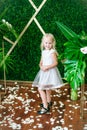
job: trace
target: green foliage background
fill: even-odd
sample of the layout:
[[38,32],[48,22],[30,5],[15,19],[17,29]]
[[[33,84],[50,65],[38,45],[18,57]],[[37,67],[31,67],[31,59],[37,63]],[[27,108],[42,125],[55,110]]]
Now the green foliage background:
[[[56,39],[57,45],[57,50],[61,55],[64,51],[64,44],[67,40],[63,35],[58,28],[56,24],[56,21],[59,21],[63,23],[73,30],[75,32],[78,34],[80,34],[83,29],[87,34],[87,1],[85,0],[47,0],[46,4],[43,7],[39,13],[36,17],[37,19],[40,23],[43,29],[47,32],[53,33]],[[14,62],[13,67],[12,65],[13,69],[12,71],[10,68],[7,74],[7,79],[10,80],[19,80],[32,81],[37,73],[39,69],[39,66],[38,66],[40,58],[40,46],[42,35],[42,34],[38,28],[34,21],[32,23],[23,36],[21,40],[22,41],[18,43],[14,49],[11,54],[11,56]],[[20,34],[23,29],[35,11],[31,5],[28,0],[0,0],[0,15],[7,7],[7,10],[3,16],[1,16],[2,19],[6,19],[8,22],[12,24],[18,34]],[[64,76],[64,68],[60,60],[59,59],[59,63],[58,67],[61,73],[62,77]],[[7,42],[5,42],[5,53],[6,51],[7,53],[11,46],[11,44]],[[33,1],[37,7],[39,6],[42,1],[43,0],[33,0]],[[16,40],[9,34],[8,37],[9,38],[14,41]],[[1,46],[1,38],[0,40],[0,48]],[[2,75],[0,75],[0,78],[2,78]]]

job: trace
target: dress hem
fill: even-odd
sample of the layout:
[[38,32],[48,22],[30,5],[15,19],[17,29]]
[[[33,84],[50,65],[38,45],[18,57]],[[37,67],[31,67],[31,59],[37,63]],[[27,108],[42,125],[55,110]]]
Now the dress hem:
[[53,86],[49,88],[45,87],[46,88],[43,87],[42,89],[40,85],[32,85],[32,87],[36,87],[41,90],[49,90],[53,89],[51,90],[55,89],[60,88],[66,85],[68,83],[63,83],[63,84],[55,86]]

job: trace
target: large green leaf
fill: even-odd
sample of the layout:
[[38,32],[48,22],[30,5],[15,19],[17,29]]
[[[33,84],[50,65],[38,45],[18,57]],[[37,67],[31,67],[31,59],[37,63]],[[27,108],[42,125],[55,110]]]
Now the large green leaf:
[[4,9],[4,10],[0,15],[0,21],[4,15],[5,15],[8,10],[10,6]]
[[[67,39],[68,40],[65,44],[64,42],[65,49],[64,54],[64,59],[66,59],[64,63],[65,73],[64,71],[64,76],[65,80],[69,83],[71,88],[73,88],[73,90],[77,90],[79,86],[80,87],[84,82],[85,75],[86,61],[86,56],[83,56],[85,55],[81,53],[80,48],[85,45],[85,42],[83,40],[84,37],[83,37],[79,35],[78,35],[65,25],[59,22],[55,22],[57,23],[57,25],[61,31]],[[85,40],[87,40],[86,37]]]
[[67,39],[70,41],[74,39],[76,39],[74,40],[78,42],[79,36],[80,35],[78,35],[65,25],[59,22],[56,22],[57,25]]
[[74,89],[76,89],[84,83],[84,77],[86,65],[84,61],[80,61],[78,60],[74,61],[70,60],[66,60],[64,64],[65,66],[65,71],[64,75],[65,79],[69,82],[71,87]]

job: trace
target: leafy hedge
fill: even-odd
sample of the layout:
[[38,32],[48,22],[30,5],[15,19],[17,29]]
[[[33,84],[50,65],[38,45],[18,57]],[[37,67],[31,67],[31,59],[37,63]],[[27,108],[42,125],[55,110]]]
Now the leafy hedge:
[[[66,41],[65,37],[63,35],[58,28],[56,24],[56,21],[59,21],[63,23],[69,27],[75,32],[78,34],[80,34],[83,29],[87,34],[87,28],[86,30],[87,24],[87,10],[86,12],[87,5],[85,0],[81,1],[82,0],[47,0],[46,4],[43,7],[39,13],[36,17],[37,19],[40,23],[43,29],[47,32],[53,33],[56,39],[57,43],[57,49],[60,55],[61,54],[62,54],[64,50],[64,46],[63,46]],[[27,80],[32,81],[34,78],[39,69],[39,66],[38,66],[40,58],[40,44],[42,36],[42,34],[34,22],[34,20],[23,36],[21,40],[16,46],[12,52],[11,55],[12,58],[14,63],[13,66],[13,70],[9,69],[9,71],[7,74],[7,79],[14,80]],[[18,34],[20,34],[23,29],[27,23],[28,21],[34,13],[35,11],[31,5],[30,5],[28,0],[0,0],[0,14],[6,10],[4,9],[7,9],[5,13],[0,17],[1,19],[5,19],[10,23],[12,24]],[[59,59],[59,64],[58,66],[62,76],[63,78],[64,68],[60,60]],[[5,42],[5,51],[8,52],[8,51],[11,46],[11,44],[7,42]],[[42,1],[43,0],[33,0],[33,1],[37,7],[39,6]],[[9,36],[11,40],[15,41],[15,40],[9,33],[8,38]],[[0,40],[0,48],[1,46],[1,38]],[[0,77],[1,78],[2,78],[1,74]]]

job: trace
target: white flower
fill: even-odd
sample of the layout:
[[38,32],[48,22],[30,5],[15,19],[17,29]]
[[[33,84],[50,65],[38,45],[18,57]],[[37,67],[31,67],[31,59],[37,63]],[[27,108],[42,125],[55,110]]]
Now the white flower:
[[5,23],[6,22],[5,19],[2,19],[2,22]]
[[87,54],[87,47],[84,47],[79,50],[84,54]]
[[2,23],[6,25],[9,29],[12,29],[12,25],[7,21],[4,19],[2,19]]

